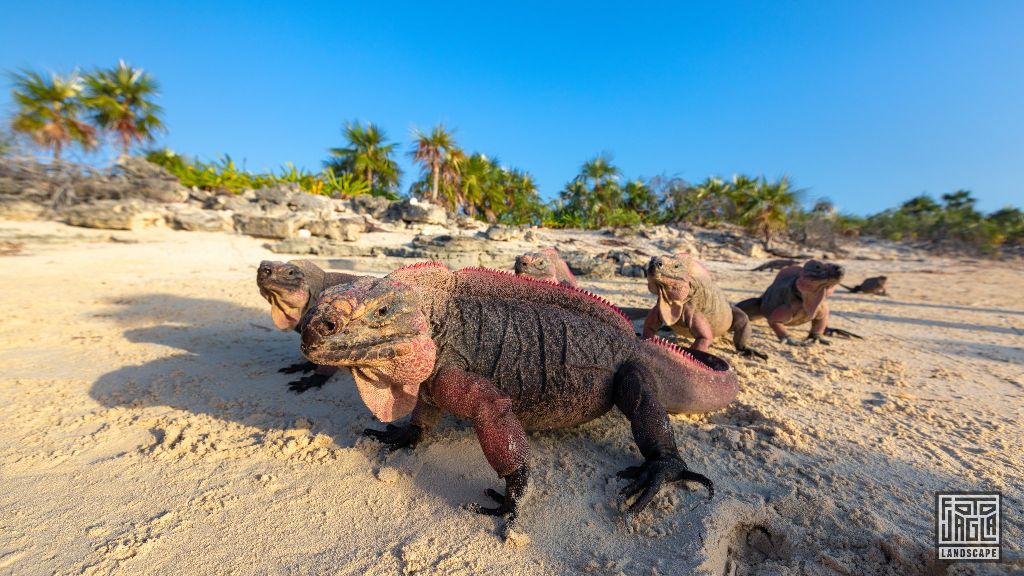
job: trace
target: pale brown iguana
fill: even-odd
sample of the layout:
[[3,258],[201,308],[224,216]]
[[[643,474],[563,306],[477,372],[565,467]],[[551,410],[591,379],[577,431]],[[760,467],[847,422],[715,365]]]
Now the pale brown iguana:
[[514,269],[516,274],[542,280],[546,280],[572,287],[578,287],[577,280],[556,248],[549,247],[536,252],[524,254],[516,258]]
[[694,338],[692,348],[706,352],[714,339],[732,332],[734,345],[739,354],[746,357],[755,356],[766,360],[767,355],[748,347],[751,331],[747,315],[743,311],[729,303],[727,298],[715,282],[709,270],[693,256],[686,254],[652,257],[647,268],[647,282],[650,292],[657,296],[657,302],[648,313],[643,325],[643,338],[653,336],[664,324],[677,334]]

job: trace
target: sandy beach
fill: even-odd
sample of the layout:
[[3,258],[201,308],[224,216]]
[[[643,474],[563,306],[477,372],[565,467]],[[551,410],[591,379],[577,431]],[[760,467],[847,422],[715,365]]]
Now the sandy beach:
[[[674,432],[686,463],[715,480],[716,494],[710,502],[704,489],[674,485],[663,490],[649,510],[631,519],[620,510],[616,472],[640,459],[626,420],[616,411],[576,429],[530,434],[532,485],[521,516],[523,536],[504,543],[496,536],[497,520],[465,511],[462,504],[485,501],[485,488],[501,488],[467,424],[449,418],[417,449],[388,454],[360,432],[379,425],[363,405],[348,374],[338,374],[320,390],[291,394],[277,369],[300,359],[297,334],[276,331],[255,285],[255,269],[262,259],[283,259],[249,236],[156,229],[114,233],[47,222],[0,221],[0,294],[0,573],[23,574],[690,574],[1004,574],[1024,571],[1024,458],[1024,269],[995,261],[934,258],[845,259],[850,280],[883,273],[889,277],[890,297],[836,293],[832,325],[864,335],[865,341],[833,339],[831,347],[791,348],[777,342],[763,322],[755,325],[753,345],[771,354],[768,361],[741,359],[723,339],[712,349],[733,364],[741,377],[741,395],[727,410],[698,417],[672,416]],[[936,490],[1001,490],[1003,495],[1003,555],[1015,562],[944,566],[933,561],[934,499]],[[761,260],[706,262],[732,300],[757,295],[773,275],[748,271]],[[650,304],[643,278],[581,279],[582,286],[626,307]],[[351,269],[381,275],[411,260],[362,258],[346,260]]]

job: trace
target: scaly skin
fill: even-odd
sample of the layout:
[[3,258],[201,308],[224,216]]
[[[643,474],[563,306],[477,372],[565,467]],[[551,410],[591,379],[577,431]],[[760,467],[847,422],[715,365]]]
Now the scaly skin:
[[[325,289],[331,286],[350,282],[361,277],[342,273],[323,271],[310,261],[297,260],[288,262],[270,261],[262,261],[257,272],[257,283],[260,293],[271,305],[271,317],[276,327],[283,331],[297,330],[302,317]],[[313,387],[319,388],[337,371],[337,367],[319,366],[310,362],[303,362],[284,367],[278,371],[287,374],[300,372],[305,373],[314,372],[288,383],[290,390],[299,394]]]
[[876,294],[878,295],[887,296],[886,286],[887,278],[886,276],[869,277],[858,285],[853,287],[840,284],[842,287],[846,288],[849,292],[854,293]]
[[724,294],[716,284],[710,272],[695,258],[686,254],[672,256],[652,257],[647,268],[647,281],[649,290],[658,297],[657,303],[649,312],[644,322],[642,337],[652,337],[664,324],[678,334],[694,338],[692,349],[707,352],[713,340],[732,331],[735,349],[743,356],[756,356],[766,360],[766,355],[750,348],[748,344],[751,331],[747,315],[737,307],[730,305]]
[[536,252],[524,254],[516,258],[514,269],[516,275],[525,276],[536,279],[550,281],[572,287],[578,287],[577,280],[557,250],[549,247]]
[[[804,345],[816,343],[829,344],[822,336],[833,334],[860,338],[846,331],[828,328],[829,306],[826,298],[831,295],[843,277],[844,271],[840,265],[827,263],[816,260],[809,260],[802,266],[792,266],[782,269],[761,297],[745,300],[736,305],[752,320],[764,317],[780,341],[793,345]],[[786,327],[800,325],[808,322],[812,323],[807,340],[800,342],[790,337]]]
[[736,374],[723,359],[701,352],[688,353],[660,339],[637,340],[629,322],[609,303],[581,290],[492,270],[466,269],[455,272],[433,262],[402,268],[381,279],[367,279],[327,290],[304,321],[301,350],[313,362],[350,368],[363,401],[376,417],[388,423],[412,412],[408,424],[365,432],[394,448],[415,445],[445,412],[471,421],[487,461],[506,484],[505,495],[487,492],[498,501],[498,507],[478,509],[481,513],[506,516],[505,532],[515,524],[528,479],[528,445],[525,431],[569,427],[597,418],[616,405],[626,416],[645,463],[625,470],[619,476],[634,479],[623,491],[627,498],[638,496],[630,510],[643,510],[667,481],[693,480],[713,489],[709,479],[688,469],[680,458],[666,412],[703,412],[720,409],[730,403],[738,392]]

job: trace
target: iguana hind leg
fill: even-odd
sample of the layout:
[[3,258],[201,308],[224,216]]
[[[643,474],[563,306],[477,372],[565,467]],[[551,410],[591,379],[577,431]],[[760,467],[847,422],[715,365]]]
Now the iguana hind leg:
[[751,328],[749,319],[746,313],[737,306],[733,305],[731,308],[732,312],[732,323],[730,329],[733,333],[733,339],[734,345],[739,355],[746,357],[756,357],[765,360],[769,357],[765,354],[749,347],[748,343],[751,335]]
[[618,477],[633,480],[620,493],[627,499],[637,497],[628,512],[639,512],[649,505],[665,483],[679,481],[695,481],[708,488],[709,494],[713,495],[713,483],[706,477],[689,469],[679,455],[665,409],[661,405],[651,387],[654,376],[650,370],[631,361],[619,369],[615,379],[615,404],[629,419],[634,439],[645,460],[643,464],[626,468],[618,473]]

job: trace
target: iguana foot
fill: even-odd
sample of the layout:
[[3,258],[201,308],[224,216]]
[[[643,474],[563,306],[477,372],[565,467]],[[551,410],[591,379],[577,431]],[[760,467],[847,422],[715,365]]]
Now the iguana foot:
[[712,481],[703,475],[689,470],[684,461],[675,456],[670,458],[655,460],[649,460],[638,466],[631,466],[617,473],[617,477],[634,480],[619,492],[627,500],[639,495],[627,511],[633,513],[642,511],[654,498],[665,482],[686,481],[694,481],[706,487],[709,492],[709,499],[714,495],[714,489]]
[[768,356],[764,353],[748,347],[737,349],[737,353],[742,357],[748,358],[753,357],[759,358],[763,360],[767,360]]
[[811,342],[807,340],[803,341],[799,341],[789,336],[786,336],[779,339],[782,343],[792,346],[796,346],[801,347],[809,345]]
[[824,335],[831,336],[838,336],[846,338],[850,338],[863,339],[863,337],[854,333],[845,330],[834,328],[826,328],[824,331]]
[[826,345],[826,346],[831,345],[831,341],[826,339],[822,337],[822,335],[812,333],[808,335],[805,341],[807,345],[817,344]]
[[288,383],[289,390],[295,393],[302,393],[312,388],[319,388],[323,386],[330,377],[330,375],[320,374],[312,374]]
[[397,426],[392,424],[388,424],[385,430],[365,429],[363,433],[366,436],[374,439],[386,445],[389,452],[407,447],[411,449],[419,442],[423,434],[423,428],[419,426],[411,424],[403,426]]
[[306,362],[294,363],[278,370],[279,373],[290,374],[300,372],[304,373],[309,372],[317,368],[317,364],[307,361]]
[[505,517],[505,523],[500,532],[503,539],[507,539],[509,532],[517,527],[518,520],[519,502],[525,494],[528,476],[528,468],[524,466],[506,477],[506,493],[511,496],[504,495],[492,489],[486,489],[485,494],[499,504],[495,507],[483,507],[476,503],[471,503],[464,505],[465,509],[482,515]]

